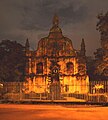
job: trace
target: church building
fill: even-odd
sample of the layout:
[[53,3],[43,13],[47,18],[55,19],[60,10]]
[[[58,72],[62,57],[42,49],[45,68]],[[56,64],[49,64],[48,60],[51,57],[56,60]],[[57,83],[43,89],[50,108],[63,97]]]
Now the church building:
[[59,19],[57,15],[56,15],[53,17],[52,26],[49,32],[48,36],[45,37],[40,39],[40,41],[38,43],[37,50],[34,51],[30,50],[30,47],[28,39],[27,39],[25,47],[26,51],[26,74],[25,81],[24,85],[25,85],[24,91],[27,93],[33,92],[36,93],[50,93],[57,94],[74,93],[83,94],[88,93],[89,89],[89,78],[86,71],[86,58],[85,51],[86,53],[84,39],[82,39],[81,46],[80,50],[78,50],[74,49],[71,39],[68,38],[64,36],[60,27],[59,26]]

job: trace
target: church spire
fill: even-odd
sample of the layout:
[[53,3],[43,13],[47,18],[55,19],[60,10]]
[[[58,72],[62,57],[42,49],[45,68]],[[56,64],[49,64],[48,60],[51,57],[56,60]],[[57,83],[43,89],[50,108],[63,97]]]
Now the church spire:
[[59,19],[57,15],[55,14],[53,18],[53,26],[58,26],[59,24]]
[[80,52],[81,56],[85,56],[85,51],[86,53],[85,47],[85,43],[83,38],[82,37],[81,48]]
[[29,46],[30,47],[28,38],[26,39],[25,48],[27,50],[29,50]]

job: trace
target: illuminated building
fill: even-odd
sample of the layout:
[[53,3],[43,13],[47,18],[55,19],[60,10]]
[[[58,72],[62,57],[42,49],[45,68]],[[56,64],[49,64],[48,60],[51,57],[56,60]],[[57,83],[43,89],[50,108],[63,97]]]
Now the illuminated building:
[[26,72],[25,91],[27,93],[33,92],[38,93],[46,93],[44,92],[50,93],[53,91],[54,94],[59,93],[87,93],[89,89],[88,87],[89,83],[89,78],[86,72],[86,60],[85,51],[86,53],[84,39],[82,39],[81,48],[79,51],[74,49],[73,46],[72,41],[68,38],[64,36],[63,36],[61,28],[59,26],[59,20],[57,16],[55,15],[53,19],[53,23],[52,27],[49,32],[49,34],[48,36],[43,38],[39,41],[38,46],[36,51],[32,51],[28,48],[30,47],[28,39],[27,38],[26,45],[26,54],[27,58],[26,67]]

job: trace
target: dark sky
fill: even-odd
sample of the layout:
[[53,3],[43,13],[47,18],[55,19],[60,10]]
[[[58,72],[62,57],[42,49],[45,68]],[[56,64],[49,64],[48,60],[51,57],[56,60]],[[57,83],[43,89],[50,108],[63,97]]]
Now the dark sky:
[[84,38],[85,40],[86,45],[87,55],[93,55],[93,53],[96,49],[100,47],[100,43],[99,38],[100,40],[100,35],[98,31],[96,31],[96,24],[98,20],[97,20],[96,16],[101,12],[106,13],[108,9],[108,0],[0,0],[0,40],[6,39],[15,40],[20,43],[24,44],[26,40],[26,38],[29,38],[32,49],[36,49],[37,42],[43,37],[47,36],[52,25],[52,18],[55,13],[58,14],[60,21],[60,27],[62,28],[63,34],[71,39],[73,43],[74,48],[76,49],[80,49],[80,47],[81,39]]

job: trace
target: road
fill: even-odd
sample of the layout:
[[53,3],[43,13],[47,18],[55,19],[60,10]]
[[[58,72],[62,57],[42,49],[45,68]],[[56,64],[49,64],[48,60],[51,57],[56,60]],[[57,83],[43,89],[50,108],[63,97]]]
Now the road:
[[11,104],[0,104],[0,120],[107,120],[108,118],[108,107],[104,107],[88,106],[69,105],[33,105]]

